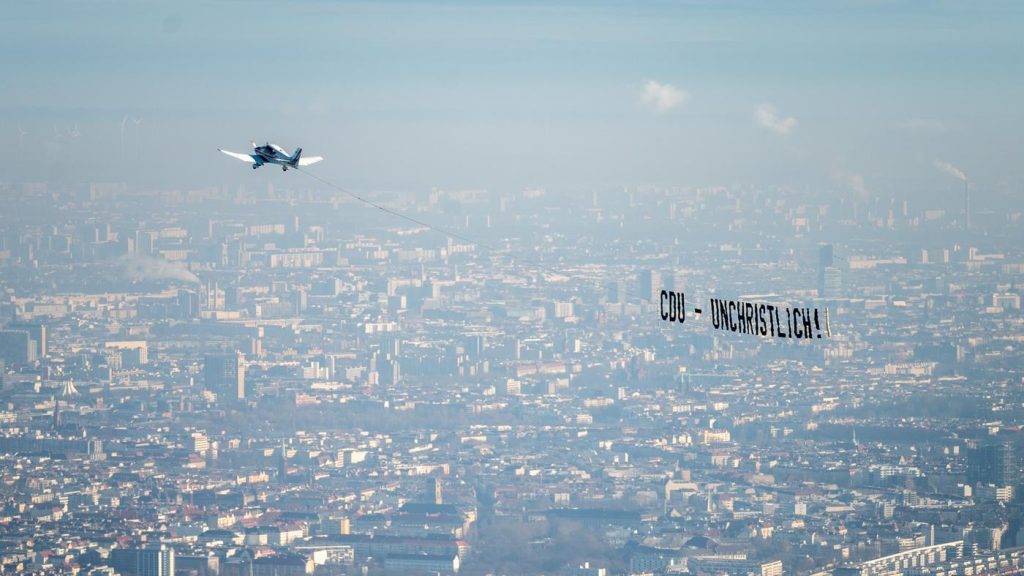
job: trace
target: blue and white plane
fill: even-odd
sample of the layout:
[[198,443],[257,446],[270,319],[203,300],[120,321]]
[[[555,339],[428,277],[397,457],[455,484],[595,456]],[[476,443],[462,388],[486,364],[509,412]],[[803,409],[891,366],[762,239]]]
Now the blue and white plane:
[[254,153],[250,154],[242,154],[221,149],[217,149],[229,156],[252,164],[252,168],[256,169],[265,164],[273,164],[280,165],[283,171],[287,171],[289,167],[294,168],[308,166],[324,159],[320,156],[312,156],[302,157],[302,147],[297,148],[293,154],[289,155],[283,148],[271,143],[260,146],[252,142]]

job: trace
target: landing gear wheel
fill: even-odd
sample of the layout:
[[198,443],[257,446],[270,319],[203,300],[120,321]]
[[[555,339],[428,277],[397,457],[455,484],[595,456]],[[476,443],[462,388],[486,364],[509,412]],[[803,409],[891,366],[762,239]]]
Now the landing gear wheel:
[[286,166],[282,166],[282,171],[287,171],[288,169],[288,167]]
[[255,164],[253,164],[252,167],[253,170],[257,169],[259,166]]

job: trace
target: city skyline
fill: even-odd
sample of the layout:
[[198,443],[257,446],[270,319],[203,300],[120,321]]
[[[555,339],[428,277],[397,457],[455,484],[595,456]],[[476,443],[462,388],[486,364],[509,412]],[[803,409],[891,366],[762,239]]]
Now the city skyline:
[[839,2],[466,0],[145,2],[61,0],[11,5],[0,22],[0,137],[9,139],[0,182],[0,572],[30,576],[918,576],[1024,574],[1024,166],[1020,161],[1024,8],[1015,3],[876,0]]

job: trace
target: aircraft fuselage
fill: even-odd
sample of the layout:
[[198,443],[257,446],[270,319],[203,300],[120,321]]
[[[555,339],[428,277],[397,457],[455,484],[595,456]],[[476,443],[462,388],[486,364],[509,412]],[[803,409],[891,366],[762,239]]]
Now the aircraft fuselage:
[[282,170],[287,171],[289,167],[294,168],[297,166],[301,149],[298,149],[294,155],[287,154],[283,149],[276,145],[268,143],[262,146],[254,146],[254,154],[252,155],[254,160],[253,169],[257,168],[265,164],[274,164],[282,166]]

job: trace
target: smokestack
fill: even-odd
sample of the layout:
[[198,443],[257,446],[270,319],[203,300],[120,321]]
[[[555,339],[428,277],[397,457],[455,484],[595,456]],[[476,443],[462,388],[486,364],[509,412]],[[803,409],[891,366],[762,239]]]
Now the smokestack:
[[969,186],[969,182],[965,179],[964,184],[965,210],[965,229],[969,230],[971,227],[971,207]]
[[965,173],[963,171],[949,163],[936,160],[933,163],[936,169],[963,182],[965,191],[964,193],[965,211],[963,226],[965,230],[970,229],[971,225],[970,221],[971,219],[970,200],[969,183]]

